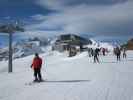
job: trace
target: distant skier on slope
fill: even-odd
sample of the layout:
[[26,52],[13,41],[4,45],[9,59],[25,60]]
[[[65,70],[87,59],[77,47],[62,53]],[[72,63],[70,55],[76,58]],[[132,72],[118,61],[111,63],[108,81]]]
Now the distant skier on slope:
[[88,54],[90,58],[92,56],[91,51],[92,53],[91,48],[87,48]]
[[121,51],[119,47],[116,47],[115,52],[117,57],[117,61],[120,61],[121,59],[120,60],[121,56]]
[[102,53],[104,57],[105,55],[106,49],[104,48],[102,48]]
[[91,56],[94,56],[94,51],[91,47]]
[[100,50],[101,49],[97,48],[94,50],[94,63],[98,62],[99,64],[99,58],[98,58]]
[[42,65],[42,58],[39,57],[38,53],[35,53],[35,56],[32,63],[31,67],[34,71],[34,76],[35,78],[34,82],[38,82],[42,81],[41,69]]
[[127,54],[126,56],[126,48],[124,46],[123,51],[123,58],[126,58]]

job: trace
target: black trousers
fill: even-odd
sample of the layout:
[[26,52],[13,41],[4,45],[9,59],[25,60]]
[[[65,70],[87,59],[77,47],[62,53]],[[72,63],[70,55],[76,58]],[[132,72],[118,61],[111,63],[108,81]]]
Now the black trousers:
[[94,63],[98,62],[99,63],[98,55],[94,55]]
[[123,53],[123,58],[126,58],[126,53]]
[[35,70],[34,68],[34,74],[35,80],[41,80],[42,78],[41,73],[41,69],[40,68],[36,68]]
[[117,54],[117,61],[120,61],[120,54]]

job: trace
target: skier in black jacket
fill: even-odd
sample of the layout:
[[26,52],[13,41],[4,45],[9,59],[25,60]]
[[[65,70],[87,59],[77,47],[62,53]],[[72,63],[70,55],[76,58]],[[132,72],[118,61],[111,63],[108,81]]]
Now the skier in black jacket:
[[120,61],[121,55],[121,51],[119,47],[116,47],[116,51],[115,52],[117,57],[117,61]]
[[94,50],[94,63],[98,62],[99,64],[99,58],[98,58],[100,50],[101,49],[97,48]]

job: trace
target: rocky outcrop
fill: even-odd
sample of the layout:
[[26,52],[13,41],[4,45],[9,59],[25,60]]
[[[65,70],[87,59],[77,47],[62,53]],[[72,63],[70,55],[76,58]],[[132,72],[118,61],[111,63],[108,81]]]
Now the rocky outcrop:
[[130,50],[133,50],[133,38],[129,40],[127,44],[127,48]]
[[129,40],[126,44],[122,45],[122,47],[125,47],[129,50],[133,50],[133,38]]

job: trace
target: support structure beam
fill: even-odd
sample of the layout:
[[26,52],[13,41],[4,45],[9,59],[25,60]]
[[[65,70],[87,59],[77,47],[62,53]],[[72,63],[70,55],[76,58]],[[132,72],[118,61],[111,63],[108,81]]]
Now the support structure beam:
[[9,73],[12,72],[12,52],[13,54],[12,45],[12,33],[9,33],[9,60],[8,65],[9,63],[8,70]]
[[0,32],[9,34],[9,53],[8,66],[8,71],[10,74],[13,70],[12,66],[13,66],[12,62],[12,58],[13,52],[12,45],[13,39],[12,41],[13,36],[13,32],[14,33],[17,31],[24,32],[24,29],[18,26],[18,24],[13,25],[15,24],[7,24],[5,25],[1,25],[0,28]]

